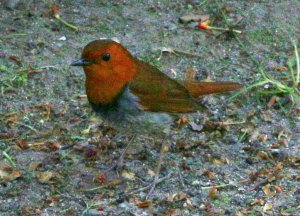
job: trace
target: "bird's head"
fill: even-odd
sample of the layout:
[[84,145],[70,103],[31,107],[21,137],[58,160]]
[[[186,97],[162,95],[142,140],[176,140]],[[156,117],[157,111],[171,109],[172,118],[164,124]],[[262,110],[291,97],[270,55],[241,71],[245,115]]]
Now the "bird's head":
[[80,59],[73,62],[70,66],[82,66],[86,76],[86,91],[89,101],[94,104],[105,105],[112,104],[124,89],[127,84],[132,82],[136,74],[138,65],[136,60],[129,52],[129,51],[120,44],[111,40],[95,40],[86,45],[84,48]]
[[71,66],[83,66],[87,79],[91,78],[93,79],[97,78],[101,80],[111,79],[116,80],[114,79],[121,80],[127,82],[131,80],[136,72],[136,63],[134,57],[129,53],[127,49],[120,44],[112,40],[96,40],[91,42],[84,47],[82,54],[80,59],[72,62]]

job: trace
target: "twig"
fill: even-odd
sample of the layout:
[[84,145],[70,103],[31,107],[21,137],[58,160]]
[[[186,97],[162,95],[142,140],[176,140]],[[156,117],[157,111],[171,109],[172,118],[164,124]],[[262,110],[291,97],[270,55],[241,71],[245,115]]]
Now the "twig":
[[[125,193],[125,195],[130,195],[135,194],[149,189],[154,185],[150,184],[142,188],[138,189]],[[167,179],[171,177],[172,176],[172,172],[171,171],[168,175],[157,180],[155,183],[158,184]]]
[[26,144],[30,147],[31,147],[43,145],[46,143],[44,142],[34,142],[36,143],[32,143]]
[[84,192],[89,192],[101,189],[108,187],[110,185],[103,185],[101,186],[87,189],[80,190]]
[[28,128],[36,133],[38,133],[38,130],[37,130],[33,127],[29,125],[23,123],[17,122],[13,123],[19,125],[20,125],[25,127]]
[[242,180],[236,183],[232,183],[224,184],[217,185],[204,187],[201,187],[202,190],[208,190],[214,188],[223,188],[229,186],[235,186],[239,184],[245,183],[250,181],[250,179],[248,178],[243,180]]
[[43,71],[43,69],[54,68],[56,68],[56,66],[43,66],[38,68],[23,69],[16,72],[20,73],[24,73],[26,72],[30,74],[32,73],[39,72]]
[[231,122],[214,122],[214,124],[224,126],[228,125],[232,125],[245,124],[246,122],[246,120],[241,120],[243,121]]
[[0,36],[0,39],[3,39],[16,36],[25,36],[28,34],[22,33],[15,33],[17,34],[12,34],[4,35]]

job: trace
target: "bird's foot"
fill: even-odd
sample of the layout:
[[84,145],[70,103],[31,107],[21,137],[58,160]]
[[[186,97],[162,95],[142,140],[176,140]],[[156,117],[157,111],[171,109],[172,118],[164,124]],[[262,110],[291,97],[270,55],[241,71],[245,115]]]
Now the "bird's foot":
[[145,198],[145,200],[148,200],[151,196],[156,186],[167,179],[169,179],[172,175],[172,173],[169,173],[168,175],[161,178],[158,177],[158,175],[155,176],[153,182],[152,182],[146,186],[135,190],[133,190],[129,192],[125,193],[125,195],[128,195],[137,194],[137,193],[149,190]]
[[133,142],[136,137],[135,135],[134,135],[129,142],[126,147],[123,151],[118,159],[112,166],[105,170],[106,173],[110,171],[115,171],[118,177],[119,177],[120,172],[122,169],[124,165],[124,158],[127,151]]
[[122,153],[120,157],[119,156],[118,160],[113,163],[113,165],[111,165],[107,170],[106,168],[105,173],[112,171],[115,171],[117,176],[119,177],[120,175],[120,173],[124,165],[124,154]]

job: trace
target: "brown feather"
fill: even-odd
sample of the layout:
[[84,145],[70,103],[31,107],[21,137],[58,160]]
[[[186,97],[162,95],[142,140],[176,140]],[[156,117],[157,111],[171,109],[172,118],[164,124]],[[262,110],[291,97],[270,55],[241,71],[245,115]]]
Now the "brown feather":
[[184,81],[183,84],[189,92],[192,97],[198,97],[204,95],[218,93],[222,93],[239,89],[243,87],[241,84],[233,82],[208,82],[200,81],[192,80],[194,81],[188,80]]
[[131,92],[139,97],[142,107],[146,110],[156,112],[163,111],[161,112],[181,113],[194,112],[200,108],[195,102],[189,93],[187,89],[180,84],[163,73],[153,66],[148,64],[141,61],[136,60],[138,64],[138,69],[133,81],[130,86]]

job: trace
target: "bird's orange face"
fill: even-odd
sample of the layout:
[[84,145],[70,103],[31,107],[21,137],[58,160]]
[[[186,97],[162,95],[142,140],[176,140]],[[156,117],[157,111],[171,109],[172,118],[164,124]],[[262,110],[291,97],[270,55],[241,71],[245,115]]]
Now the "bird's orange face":
[[86,89],[88,97],[91,102],[98,103],[107,104],[112,102],[111,100],[120,92],[127,83],[130,83],[136,73],[137,67],[135,60],[129,52],[121,45],[116,42],[109,40],[96,40],[86,45],[82,53],[82,58],[76,61],[75,61],[70,65],[75,66],[83,66],[86,77]]
[[83,66],[87,76],[95,76],[89,73],[96,73],[100,77],[105,77],[105,79],[112,76],[118,77],[120,79],[129,81],[127,79],[131,78],[134,73],[135,67],[136,67],[135,60],[129,52],[121,45],[116,42],[112,42],[111,40],[95,40],[87,45],[83,50],[82,55],[82,59],[81,57],[82,62],[81,66]]

